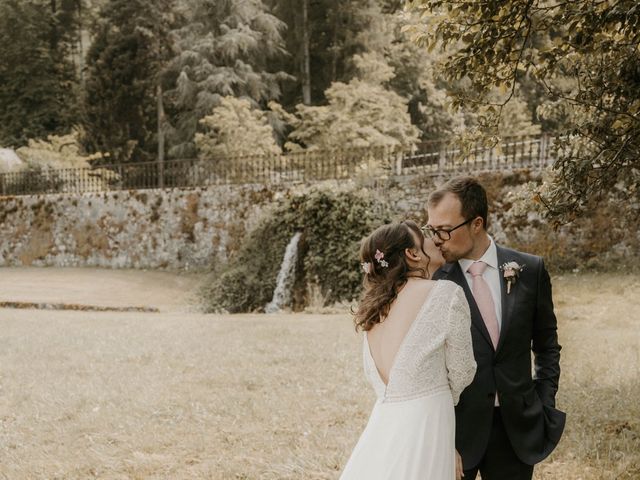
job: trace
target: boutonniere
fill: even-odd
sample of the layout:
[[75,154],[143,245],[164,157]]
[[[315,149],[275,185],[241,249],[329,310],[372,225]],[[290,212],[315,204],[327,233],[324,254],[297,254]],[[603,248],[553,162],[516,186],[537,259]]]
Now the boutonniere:
[[514,261],[509,262],[505,263],[499,268],[503,271],[503,276],[507,283],[507,294],[510,294],[511,286],[516,283],[519,276],[523,269],[524,269],[525,265],[521,265]]

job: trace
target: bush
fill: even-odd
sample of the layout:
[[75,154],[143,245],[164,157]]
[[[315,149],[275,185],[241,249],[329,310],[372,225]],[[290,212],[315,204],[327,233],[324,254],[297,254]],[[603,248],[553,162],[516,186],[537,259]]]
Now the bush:
[[301,233],[292,308],[300,310],[308,303],[308,288],[310,284],[320,289],[325,305],[344,300],[351,301],[359,295],[362,277],[359,266],[358,253],[360,240],[376,227],[389,220],[388,208],[373,198],[365,191],[334,190],[314,188],[305,193],[289,197],[271,209],[260,224],[250,233],[238,252],[221,271],[212,272],[211,280],[201,292],[206,312],[219,311],[238,312],[261,311],[272,298],[276,285],[276,280],[287,244],[296,231]]

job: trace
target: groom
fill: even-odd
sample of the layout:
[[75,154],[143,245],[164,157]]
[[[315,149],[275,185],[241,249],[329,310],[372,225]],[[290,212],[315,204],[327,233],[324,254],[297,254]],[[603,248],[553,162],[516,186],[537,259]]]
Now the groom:
[[[473,177],[459,177],[449,181],[429,196],[427,206],[429,221],[423,229],[436,243],[447,263],[434,274],[434,279],[448,279],[463,287],[470,307],[472,319],[471,331],[477,370],[474,380],[463,393],[456,408],[456,447],[462,458],[465,480],[473,480],[480,471],[483,480],[508,480],[531,479],[534,465],[549,455],[560,439],[565,423],[565,414],[554,408],[560,373],[560,347],[557,336],[557,323],[554,315],[550,280],[542,258],[498,246],[486,232],[488,209],[486,191]],[[535,373],[532,377],[531,351],[534,357]]]

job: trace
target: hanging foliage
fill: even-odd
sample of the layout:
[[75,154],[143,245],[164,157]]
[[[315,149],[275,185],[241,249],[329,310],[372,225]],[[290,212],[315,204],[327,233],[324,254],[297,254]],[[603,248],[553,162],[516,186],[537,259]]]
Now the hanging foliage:
[[231,312],[261,311],[272,298],[286,246],[295,232],[302,232],[294,295],[296,302],[293,306],[298,309],[304,308],[309,285],[318,286],[326,305],[344,300],[349,301],[358,296],[362,280],[358,256],[360,240],[381,224],[387,222],[389,214],[387,208],[365,191],[334,190],[317,188],[300,195],[293,196],[274,207],[248,236],[238,252],[223,269],[212,274],[211,281],[202,291],[203,302],[207,311],[225,310]]

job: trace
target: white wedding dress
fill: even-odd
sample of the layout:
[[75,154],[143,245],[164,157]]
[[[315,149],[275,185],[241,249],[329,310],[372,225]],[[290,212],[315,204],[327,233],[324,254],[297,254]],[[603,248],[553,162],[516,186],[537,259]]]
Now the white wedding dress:
[[342,473],[340,480],[451,480],[455,478],[455,419],[454,408],[462,391],[473,379],[476,368],[471,341],[469,308],[463,290],[453,282],[442,280],[436,282],[406,334],[394,358],[387,386],[382,380],[372,357],[365,332],[363,344],[364,367],[366,376],[375,391],[377,399],[367,424]]

